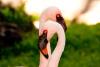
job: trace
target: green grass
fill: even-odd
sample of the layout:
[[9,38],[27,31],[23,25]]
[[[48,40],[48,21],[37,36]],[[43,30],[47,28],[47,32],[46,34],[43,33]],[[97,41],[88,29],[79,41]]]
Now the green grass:
[[[67,32],[66,33],[66,46],[63,54],[60,61],[59,66],[60,67],[100,67],[100,24],[99,24],[92,26],[87,26],[83,24],[74,24],[69,27],[68,28]],[[17,44],[16,45],[14,48],[6,50],[4,50],[9,52],[7,53],[8,52],[4,52],[4,54],[3,54],[1,59],[0,60],[0,67],[14,67],[18,66],[31,67],[38,67],[39,63],[39,53],[37,45],[38,43],[38,32],[36,31],[31,31],[33,32],[26,33],[24,37],[23,36],[23,41],[21,43]],[[51,41],[51,42],[52,49],[54,49],[57,40],[56,37],[53,37]]]

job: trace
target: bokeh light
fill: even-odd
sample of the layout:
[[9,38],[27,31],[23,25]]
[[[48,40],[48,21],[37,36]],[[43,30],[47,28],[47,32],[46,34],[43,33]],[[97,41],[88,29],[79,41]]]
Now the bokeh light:
[[4,4],[2,5],[10,5],[14,8],[18,8],[19,7],[24,3],[25,3],[26,0],[15,0],[17,1],[13,0],[2,0],[0,1]]
[[[24,6],[25,10],[25,12],[30,15],[37,13],[40,14],[42,13],[40,12],[44,12],[42,11],[50,6],[55,6],[59,8],[62,12],[63,16],[66,17],[71,20],[74,18],[77,13],[81,13],[79,12],[83,9],[86,2],[87,1],[81,0],[44,0],[46,1],[42,0],[27,0],[25,4],[25,8]],[[84,5],[81,5],[82,4]],[[70,6],[70,7],[69,8],[69,6]]]
[[39,29],[39,21],[33,21],[33,25],[38,29]]
[[94,1],[91,5],[89,10],[85,13],[80,16],[78,21],[81,22],[82,21],[87,23],[85,24],[92,25],[93,25],[97,23],[100,23],[100,1]]
[[86,3],[87,5],[88,0],[15,0],[17,1],[13,0],[1,0],[1,2],[5,5],[9,5],[9,3],[12,7],[16,8],[20,6],[20,5],[24,3],[25,4],[24,9],[25,12],[29,15],[37,15],[41,16],[40,15],[43,11],[45,9],[49,7],[50,6],[54,6],[58,7],[61,11],[65,19],[72,20],[76,17],[77,17],[77,15],[79,15],[81,16],[78,16],[78,21],[80,22],[84,22],[84,23],[89,25],[93,25],[99,22],[100,22],[100,0],[93,0],[92,4],[90,6],[89,10],[82,14],[80,15],[81,11],[82,13],[82,10],[84,10]]

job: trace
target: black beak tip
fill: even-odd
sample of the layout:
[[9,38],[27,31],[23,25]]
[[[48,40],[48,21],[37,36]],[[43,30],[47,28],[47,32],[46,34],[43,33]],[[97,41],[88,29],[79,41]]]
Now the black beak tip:
[[47,54],[45,55],[44,55],[47,60],[49,57],[49,55]]

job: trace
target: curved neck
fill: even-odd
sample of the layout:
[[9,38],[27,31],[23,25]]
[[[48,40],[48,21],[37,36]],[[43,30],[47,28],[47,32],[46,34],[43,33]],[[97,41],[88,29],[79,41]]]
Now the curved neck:
[[63,51],[64,51],[65,43],[65,36],[63,28],[62,29],[61,25],[58,25],[57,28],[58,39],[59,37],[57,44],[57,45],[52,54],[49,60],[48,67],[51,67],[52,64],[52,67],[58,67],[58,66],[60,59],[61,56]]
[[[46,29],[47,31],[48,29],[48,33],[47,38],[50,42],[50,40],[55,33],[59,34],[58,35],[58,39],[59,37],[57,44],[57,45],[51,56],[49,54],[49,59],[43,59],[44,56],[40,55],[40,58],[43,58],[39,60],[41,60],[40,63],[40,67],[43,67],[42,65],[46,65],[44,67],[58,67],[58,64],[63,51],[65,46],[65,36],[63,28],[59,23],[52,21],[48,21],[46,22],[41,26],[40,25],[41,28],[39,30],[39,34],[44,30]],[[43,61],[44,64],[42,64]],[[51,53],[50,51],[49,53]],[[50,49],[50,46],[49,47]],[[49,51],[49,50],[48,49],[48,51]]]

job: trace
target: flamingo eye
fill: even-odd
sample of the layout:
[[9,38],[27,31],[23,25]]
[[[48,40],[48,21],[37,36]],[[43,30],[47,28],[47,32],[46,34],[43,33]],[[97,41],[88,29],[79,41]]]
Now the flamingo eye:
[[46,34],[49,32],[46,30],[44,30],[43,33]]
[[60,17],[62,15],[58,14],[57,13],[56,17]]

